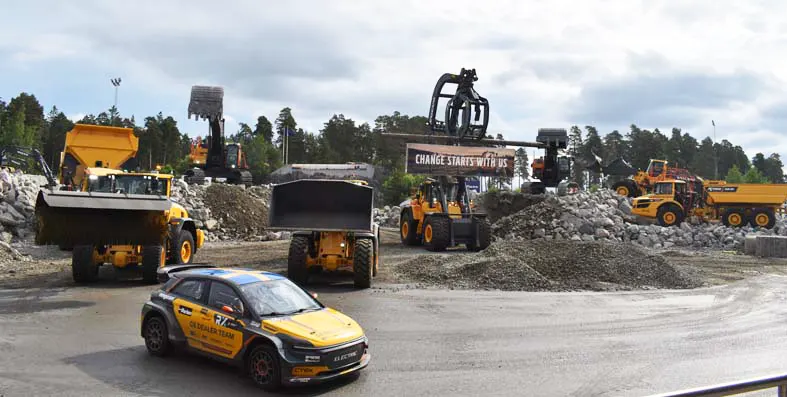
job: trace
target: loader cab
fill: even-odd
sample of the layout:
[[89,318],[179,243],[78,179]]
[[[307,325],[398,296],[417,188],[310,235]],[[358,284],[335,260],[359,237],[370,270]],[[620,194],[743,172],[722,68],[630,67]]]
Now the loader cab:
[[664,160],[657,160],[651,159],[647,168],[646,172],[649,177],[657,177],[663,174],[667,166],[667,162]]

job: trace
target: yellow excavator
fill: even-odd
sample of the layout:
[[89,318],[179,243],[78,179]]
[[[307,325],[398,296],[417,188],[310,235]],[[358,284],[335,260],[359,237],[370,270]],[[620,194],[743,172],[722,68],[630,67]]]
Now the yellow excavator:
[[40,191],[36,203],[37,228],[36,244],[55,244],[72,249],[72,274],[76,282],[88,282],[97,280],[99,266],[107,262],[116,268],[141,267],[143,281],[154,283],[157,279],[156,274],[159,267],[169,263],[191,263],[196,250],[204,244],[204,234],[189,216],[185,208],[170,199],[173,175],[155,172],[129,172],[119,167],[136,167],[135,159],[138,149],[138,139],[131,128],[123,128],[78,124],[67,134],[64,150],[61,155],[60,188],[51,183]]

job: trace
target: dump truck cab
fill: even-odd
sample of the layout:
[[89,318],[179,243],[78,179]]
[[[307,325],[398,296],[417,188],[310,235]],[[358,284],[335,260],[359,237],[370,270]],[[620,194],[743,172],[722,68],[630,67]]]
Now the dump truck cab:
[[679,224],[684,220],[691,210],[699,205],[698,199],[698,195],[689,188],[689,184],[685,181],[679,180],[667,180],[653,184],[652,193],[632,199],[632,213],[636,215],[648,218],[656,219],[661,226],[671,226]]

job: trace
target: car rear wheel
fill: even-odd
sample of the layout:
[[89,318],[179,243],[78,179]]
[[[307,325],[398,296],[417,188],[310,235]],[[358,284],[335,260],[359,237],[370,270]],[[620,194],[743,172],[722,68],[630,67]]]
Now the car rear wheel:
[[249,376],[256,385],[266,391],[272,391],[278,389],[281,384],[281,370],[280,363],[277,352],[268,345],[256,345],[249,355],[247,361],[247,365]]
[[158,315],[151,317],[145,322],[144,333],[145,344],[148,351],[151,355],[158,356],[164,356],[169,352],[170,346],[170,342],[168,336],[168,331],[166,323],[162,317]]

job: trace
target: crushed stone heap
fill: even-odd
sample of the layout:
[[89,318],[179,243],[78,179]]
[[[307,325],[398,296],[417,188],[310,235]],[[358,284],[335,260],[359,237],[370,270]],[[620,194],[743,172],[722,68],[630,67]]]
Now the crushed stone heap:
[[496,241],[485,250],[478,253],[456,253],[433,255],[422,255],[406,263],[399,265],[397,269],[406,279],[430,285],[460,289],[485,289],[511,291],[528,291],[627,290],[662,288],[674,289],[693,288],[701,286],[701,282],[668,263],[663,256],[646,252],[643,248],[623,243],[596,241],[591,242],[532,240]]
[[[621,196],[610,190],[604,189],[594,193],[586,192],[565,196],[548,196],[540,201],[526,205],[511,214],[501,213],[501,217],[492,224],[493,235],[499,239],[534,239],[592,241],[608,241],[629,242],[649,248],[669,248],[673,247],[725,249],[742,249],[746,234],[779,235],[787,235],[787,226],[783,219],[778,219],[775,228],[768,230],[748,226],[740,228],[727,227],[717,223],[692,224],[685,222],[677,227],[662,227],[656,224],[643,223],[643,220],[631,215],[631,200]],[[484,198],[484,204],[498,209],[502,206],[496,203],[503,200],[494,198]],[[507,193],[514,196],[518,193]]]

